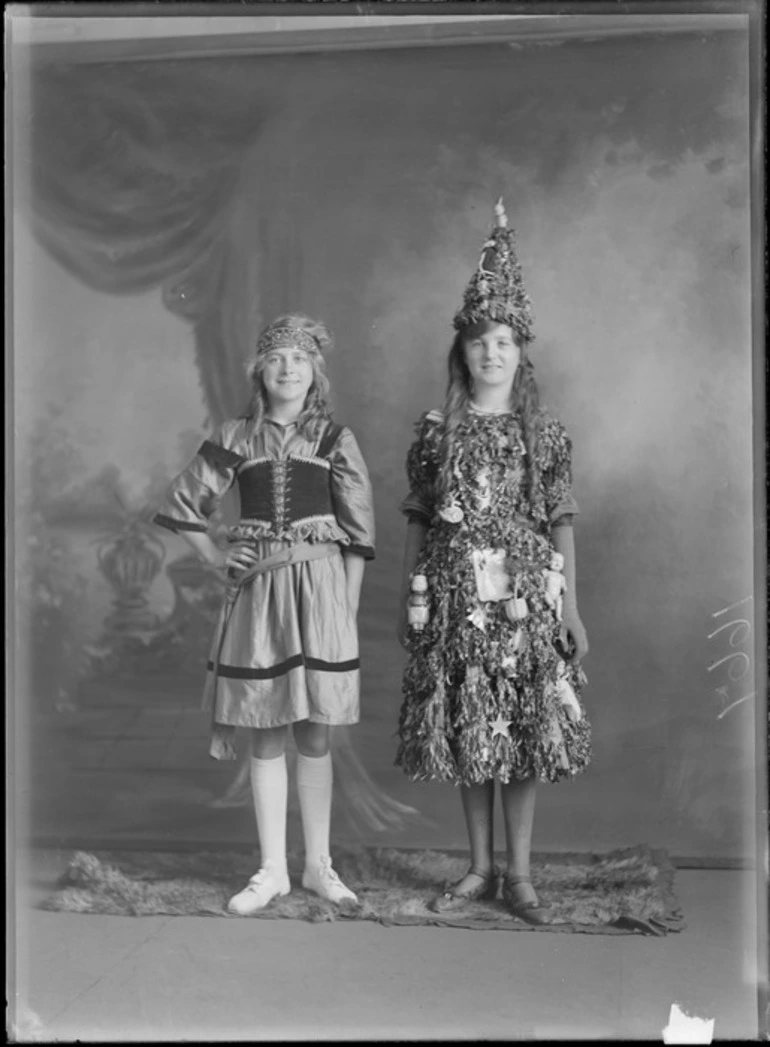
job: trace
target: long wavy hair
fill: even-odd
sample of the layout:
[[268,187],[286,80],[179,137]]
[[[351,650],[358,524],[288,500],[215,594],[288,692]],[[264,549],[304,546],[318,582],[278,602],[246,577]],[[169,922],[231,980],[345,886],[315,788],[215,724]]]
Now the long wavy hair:
[[250,422],[251,435],[255,434],[262,428],[269,406],[268,396],[262,376],[267,354],[259,351],[259,342],[263,334],[274,326],[290,326],[301,330],[313,338],[317,348],[309,353],[313,374],[313,381],[307,394],[303,408],[297,419],[298,429],[307,440],[314,440],[320,436],[326,423],[332,418],[332,412],[329,400],[330,388],[323,353],[333,347],[333,339],[327,327],[321,322],[300,314],[286,314],[275,319],[261,332],[254,352],[246,364],[246,373],[251,385],[251,395],[247,413]]
[[[440,494],[445,496],[449,491],[452,479],[452,462],[459,426],[467,418],[472,397],[472,380],[465,354],[465,343],[497,326],[497,321],[482,321],[463,328],[457,332],[448,355],[448,383],[444,407],[443,433],[441,438],[438,486]],[[525,342],[513,334],[520,351],[520,361],[512,385],[510,396],[510,408],[519,412],[526,451],[526,463],[531,502],[539,501],[539,476],[536,457],[539,427],[540,400],[532,362],[527,354]]]

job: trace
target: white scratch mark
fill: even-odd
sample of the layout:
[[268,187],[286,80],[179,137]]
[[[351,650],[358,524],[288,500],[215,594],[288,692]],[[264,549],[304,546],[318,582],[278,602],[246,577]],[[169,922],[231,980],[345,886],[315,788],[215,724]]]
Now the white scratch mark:
[[667,1044],[711,1044],[713,1037],[714,1019],[702,1019],[696,1016],[692,1016],[681,1010],[675,1002],[671,1007],[668,1025],[662,1031],[663,1042]]
[[730,711],[742,702],[752,698],[755,696],[755,691],[752,691],[733,702],[730,705],[717,715],[717,719],[721,719]]
[[716,618],[732,610],[741,605],[752,601],[753,597],[750,595],[718,611],[712,613],[712,617]]

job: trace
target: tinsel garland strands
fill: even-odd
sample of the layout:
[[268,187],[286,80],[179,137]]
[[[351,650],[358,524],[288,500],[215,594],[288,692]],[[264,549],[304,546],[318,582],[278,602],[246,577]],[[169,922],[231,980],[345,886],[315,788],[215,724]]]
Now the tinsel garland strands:
[[[410,660],[404,678],[404,696],[399,723],[401,740],[396,761],[412,778],[470,784],[496,779],[503,781],[534,776],[553,782],[580,772],[590,761],[590,728],[584,710],[580,722],[569,721],[555,688],[561,657],[558,647],[560,623],[546,601],[542,569],[548,566],[553,548],[548,537],[548,519],[534,520],[535,530],[515,524],[516,517],[532,517],[519,425],[515,416],[471,416],[458,427],[450,499],[464,511],[460,524],[434,519],[415,571],[427,576],[430,619],[422,633],[412,635]],[[503,602],[479,603],[471,556],[474,549],[503,547],[517,566],[516,582],[529,614],[517,624],[508,620]],[[570,493],[570,450],[568,437],[558,422],[549,418],[543,425],[537,451],[546,506],[553,506]],[[440,430],[432,420],[423,420],[406,463],[412,488],[429,501],[436,487]],[[483,472],[492,486],[491,503],[479,509],[479,475]],[[568,666],[567,676],[579,701],[585,679],[579,667]],[[507,734],[493,734],[492,723],[499,716],[510,723]],[[513,643],[517,629],[521,631],[521,645]]]
[[[435,664],[438,659],[429,657],[427,667],[412,664],[407,669],[404,681],[404,695],[419,696],[419,706],[403,703],[398,727],[403,740],[396,760],[403,760],[403,766],[414,768],[414,776],[424,780],[452,780],[455,776],[455,763],[450,746],[451,726],[447,714],[445,682],[443,678],[443,667]],[[433,686],[429,691],[422,686],[425,667],[429,673],[433,672]]]
[[482,677],[478,666],[471,665],[467,670],[465,682],[460,686],[455,703],[454,718],[457,728],[456,752],[458,766],[465,769],[465,777],[475,784],[480,784],[488,778],[487,768],[494,758],[489,720],[494,718],[494,703],[491,697],[488,677]]
[[[550,519],[539,503],[529,498],[527,472],[522,453],[524,448],[523,431],[516,412],[502,416],[470,413],[457,429],[455,436],[453,471],[457,484],[470,498],[469,510],[479,511],[475,482],[480,473],[494,463],[498,482],[493,484],[494,496],[491,514],[504,530],[511,515],[527,516],[540,531],[546,531]],[[562,424],[542,410],[538,427],[535,455],[544,495],[545,509],[551,509],[563,501],[571,489],[571,440]],[[426,414],[416,425],[417,438],[410,448],[407,457],[407,476],[411,487],[435,498],[438,480],[441,425],[433,418]]]

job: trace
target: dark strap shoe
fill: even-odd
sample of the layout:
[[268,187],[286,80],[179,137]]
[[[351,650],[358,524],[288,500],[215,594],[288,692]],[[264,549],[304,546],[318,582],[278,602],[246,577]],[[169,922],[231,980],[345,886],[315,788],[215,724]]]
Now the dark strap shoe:
[[502,884],[502,896],[508,910],[516,917],[534,926],[542,926],[557,922],[553,911],[547,906],[538,901],[523,901],[516,889],[519,885],[526,884],[531,885],[531,878],[523,876],[518,876],[506,873],[503,877]]
[[436,913],[449,913],[463,909],[470,902],[484,900],[492,900],[496,897],[499,877],[499,872],[497,868],[493,868],[490,872],[483,873],[471,868],[463,879],[470,875],[479,876],[479,882],[477,886],[465,889],[460,893],[457,889],[462,880],[453,885],[447,885],[442,893],[432,900],[429,907]]

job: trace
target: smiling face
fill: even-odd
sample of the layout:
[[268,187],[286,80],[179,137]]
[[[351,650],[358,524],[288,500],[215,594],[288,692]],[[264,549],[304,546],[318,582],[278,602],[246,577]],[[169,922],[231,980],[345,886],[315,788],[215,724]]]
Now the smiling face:
[[289,347],[270,350],[262,360],[261,377],[269,403],[277,405],[303,404],[314,381],[314,371],[311,359],[308,353],[301,349]]
[[464,355],[475,393],[489,391],[510,392],[521,359],[521,351],[515,340],[512,329],[506,325],[490,324],[482,328],[470,330],[463,340]]

